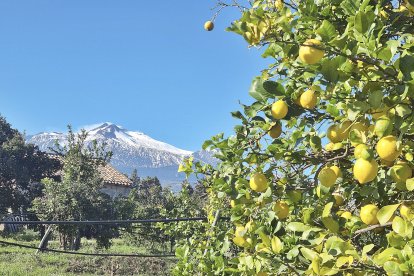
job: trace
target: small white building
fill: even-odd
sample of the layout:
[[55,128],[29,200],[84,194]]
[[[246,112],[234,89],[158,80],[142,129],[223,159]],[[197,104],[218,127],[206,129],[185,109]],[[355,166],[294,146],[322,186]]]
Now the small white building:
[[113,198],[120,195],[123,196],[128,196],[129,193],[132,187],[132,181],[126,176],[118,171],[110,165],[106,163],[106,165],[98,167],[99,171],[104,183],[104,186],[101,191],[109,195]]

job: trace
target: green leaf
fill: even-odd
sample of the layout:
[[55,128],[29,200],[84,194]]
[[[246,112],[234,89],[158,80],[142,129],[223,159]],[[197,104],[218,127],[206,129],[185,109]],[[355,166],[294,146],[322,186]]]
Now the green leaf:
[[405,105],[400,104],[396,106],[395,109],[397,113],[400,117],[403,117],[412,113],[412,109],[409,107],[411,106]]
[[273,81],[266,81],[264,82],[263,83],[263,88],[269,93],[275,96],[282,96],[286,93],[285,92],[283,85],[277,82]]
[[411,55],[406,55],[400,58],[399,67],[401,71],[406,79],[411,79],[411,72],[413,72],[414,70],[414,57]]
[[322,216],[323,217],[330,217],[331,215],[331,210],[333,206],[334,203],[332,202],[330,202],[326,204],[323,211]]
[[303,232],[309,230],[311,227],[302,223],[298,222],[291,222],[286,226],[287,230],[289,230],[295,232]]
[[283,248],[283,244],[280,239],[276,236],[274,236],[271,240],[271,246],[273,253],[277,254],[281,252]]
[[405,232],[406,232],[407,225],[405,221],[405,220],[398,216],[394,218],[392,222],[392,227],[393,231],[402,236],[405,236]]
[[321,25],[316,31],[316,33],[320,35],[323,40],[328,41],[329,41],[336,37],[338,34],[336,30],[334,25],[333,25],[327,20],[323,20],[323,21]]
[[381,208],[376,215],[379,222],[382,225],[386,224],[391,218],[394,214],[394,213],[400,205],[401,204],[396,204],[392,205],[388,205]]
[[377,255],[374,256],[374,260],[373,258],[375,264],[381,266],[386,262],[394,258],[395,257],[399,257],[401,251],[398,249],[390,247],[386,249]]
[[362,12],[358,12],[355,16],[354,23],[355,28],[358,32],[363,34],[363,33],[367,32],[368,29],[370,25],[368,18],[366,14]]
[[387,273],[389,275],[398,276],[402,276],[404,275],[402,271],[401,271],[399,267],[399,263],[391,261],[386,261],[388,262],[384,263],[384,269]]
[[339,225],[337,221],[336,221],[331,217],[323,217],[322,220],[322,222],[327,229],[334,233],[337,233],[339,230]]
[[344,0],[346,1],[341,1],[340,7],[341,5],[341,7],[347,15],[355,15],[355,14],[358,10],[359,4],[360,6],[360,1],[350,0]]
[[329,255],[335,256],[339,255],[343,253],[347,250],[347,244],[345,241],[340,238],[336,236],[329,237],[325,244],[325,248]]
[[368,102],[372,108],[376,109],[380,107],[381,105],[383,94],[384,93],[380,90],[374,90],[376,91],[372,91],[369,95]]
[[338,63],[336,59],[331,59],[333,60],[328,59],[324,59],[326,60],[323,60],[321,72],[327,81],[331,82],[335,82],[337,81],[339,76],[338,71]]
[[300,251],[305,258],[310,261],[314,260],[314,259],[318,258],[318,253],[312,250],[305,247],[301,247],[300,250]]
[[364,255],[371,251],[375,246],[374,244],[368,244],[370,245],[366,245],[364,246],[362,251],[362,255]]
[[280,96],[284,95],[284,90],[283,86],[279,83],[272,81],[264,81],[260,78],[258,77],[253,80],[250,88],[249,93],[253,98],[259,101],[264,102],[271,98],[275,98],[276,96]]

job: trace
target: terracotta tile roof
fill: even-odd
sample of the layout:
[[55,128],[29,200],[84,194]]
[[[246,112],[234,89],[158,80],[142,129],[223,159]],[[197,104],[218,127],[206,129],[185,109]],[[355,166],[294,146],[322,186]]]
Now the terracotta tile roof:
[[132,181],[127,177],[123,174],[118,171],[110,165],[108,164],[107,164],[103,166],[99,166],[98,169],[105,184],[115,185],[124,186],[128,186],[128,187],[132,185]]
[[[126,176],[108,164],[104,165],[102,165],[98,167],[98,171],[100,172],[100,176],[102,177],[104,184],[111,185],[125,186],[128,187],[132,186],[132,181]],[[63,161],[61,156],[50,154],[49,157],[58,160],[62,163]],[[59,170],[56,174],[57,176],[61,176],[63,171]]]

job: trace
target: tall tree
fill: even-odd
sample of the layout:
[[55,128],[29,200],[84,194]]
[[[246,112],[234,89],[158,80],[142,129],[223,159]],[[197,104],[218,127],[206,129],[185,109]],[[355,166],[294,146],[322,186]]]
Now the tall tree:
[[0,116],[0,212],[4,213],[9,207],[13,212],[17,212],[20,208],[27,209],[30,205],[33,198],[41,193],[40,180],[45,177],[52,177],[60,167],[60,163],[56,160],[50,159],[48,155],[40,151],[36,146],[25,143],[24,136],[15,129],[12,128],[5,118]]
[[241,122],[235,127],[233,136],[217,135],[205,143],[204,148],[214,148],[221,162],[217,167],[194,165],[188,160],[180,169],[188,173],[194,168],[204,175],[209,197],[209,208],[219,210],[230,218],[230,222],[221,221],[213,228],[211,218],[205,228],[211,231],[196,232],[176,250],[180,260],[175,271],[179,275],[414,275],[413,233],[414,223],[414,180],[413,176],[414,132],[414,2],[410,0],[399,1],[349,0],[260,0],[248,1],[218,1],[216,17],[224,8],[233,7],[242,13],[227,29],[241,36],[250,47],[259,47],[263,57],[268,58],[270,64],[253,81],[249,92],[254,101],[231,114]]
[[[109,219],[115,217],[112,201],[109,196],[100,191],[104,185],[99,173],[98,167],[109,161],[111,153],[106,151],[104,145],[99,145],[95,142],[88,144],[86,139],[87,135],[86,130],[76,135],[69,126],[68,137],[68,144],[62,147],[57,147],[56,152],[61,156],[63,164],[62,175],[61,181],[54,181],[50,179],[43,180],[44,187],[43,196],[35,199],[33,202],[33,210],[39,213],[39,218],[50,220],[86,220]],[[110,242],[110,238],[114,235],[115,227],[91,226],[85,226],[63,225],[57,227],[60,237],[61,245],[65,248],[69,248],[75,250],[79,249],[80,243],[81,236],[94,237],[98,240],[98,245],[109,246]]]

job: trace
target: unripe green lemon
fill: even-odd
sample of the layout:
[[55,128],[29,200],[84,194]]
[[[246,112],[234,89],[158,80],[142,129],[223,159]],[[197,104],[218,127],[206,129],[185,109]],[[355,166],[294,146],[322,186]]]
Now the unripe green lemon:
[[405,162],[399,162],[393,166],[390,170],[390,174],[393,179],[396,183],[404,183],[405,185],[406,180],[412,177],[412,170],[410,166]]
[[327,137],[331,142],[335,143],[340,142],[342,137],[339,129],[337,125],[333,124],[335,125],[331,125],[327,130]]
[[322,46],[322,42],[316,39],[307,39],[299,49],[299,57],[302,62],[308,64],[314,64],[319,62],[323,57],[325,53],[324,50],[319,49],[315,47],[312,47],[313,45],[318,46]]
[[376,147],[377,152],[380,157],[381,158],[387,161],[393,161],[400,155],[401,151],[397,149],[397,138],[394,136],[390,135],[380,139],[377,144]]
[[271,109],[271,113],[273,118],[276,119],[282,119],[287,115],[288,111],[288,106],[285,101],[281,100],[279,100],[272,104]]
[[273,210],[278,218],[278,219],[282,220],[289,216],[289,205],[284,201],[277,201],[273,207]]
[[335,171],[330,168],[324,168],[319,172],[318,177],[318,179],[321,184],[322,185],[329,188],[333,186],[335,184],[337,177]]
[[262,192],[266,191],[269,185],[268,181],[265,175],[257,172],[251,177],[249,182],[250,186],[251,189],[257,192]]
[[376,216],[379,209],[376,205],[372,204],[368,204],[368,205],[363,206],[360,211],[360,217],[363,222],[368,225],[372,225],[380,223],[379,222]]
[[376,122],[375,124],[374,133],[376,136],[381,137],[391,134],[391,133],[393,129],[393,124],[390,118],[386,116],[381,116]]
[[371,161],[360,158],[361,159],[357,159],[354,165],[353,170],[354,177],[360,184],[364,184],[373,180],[376,178],[378,171],[378,165],[374,159],[371,160]]
[[335,200],[335,205],[338,206],[339,206],[343,205],[345,200],[343,196],[337,193],[334,193],[333,196]]
[[274,139],[278,138],[281,134],[282,132],[282,128],[280,123],[278,123],[271,127],[271,128],[268,132],[269,136],[270,136]]

